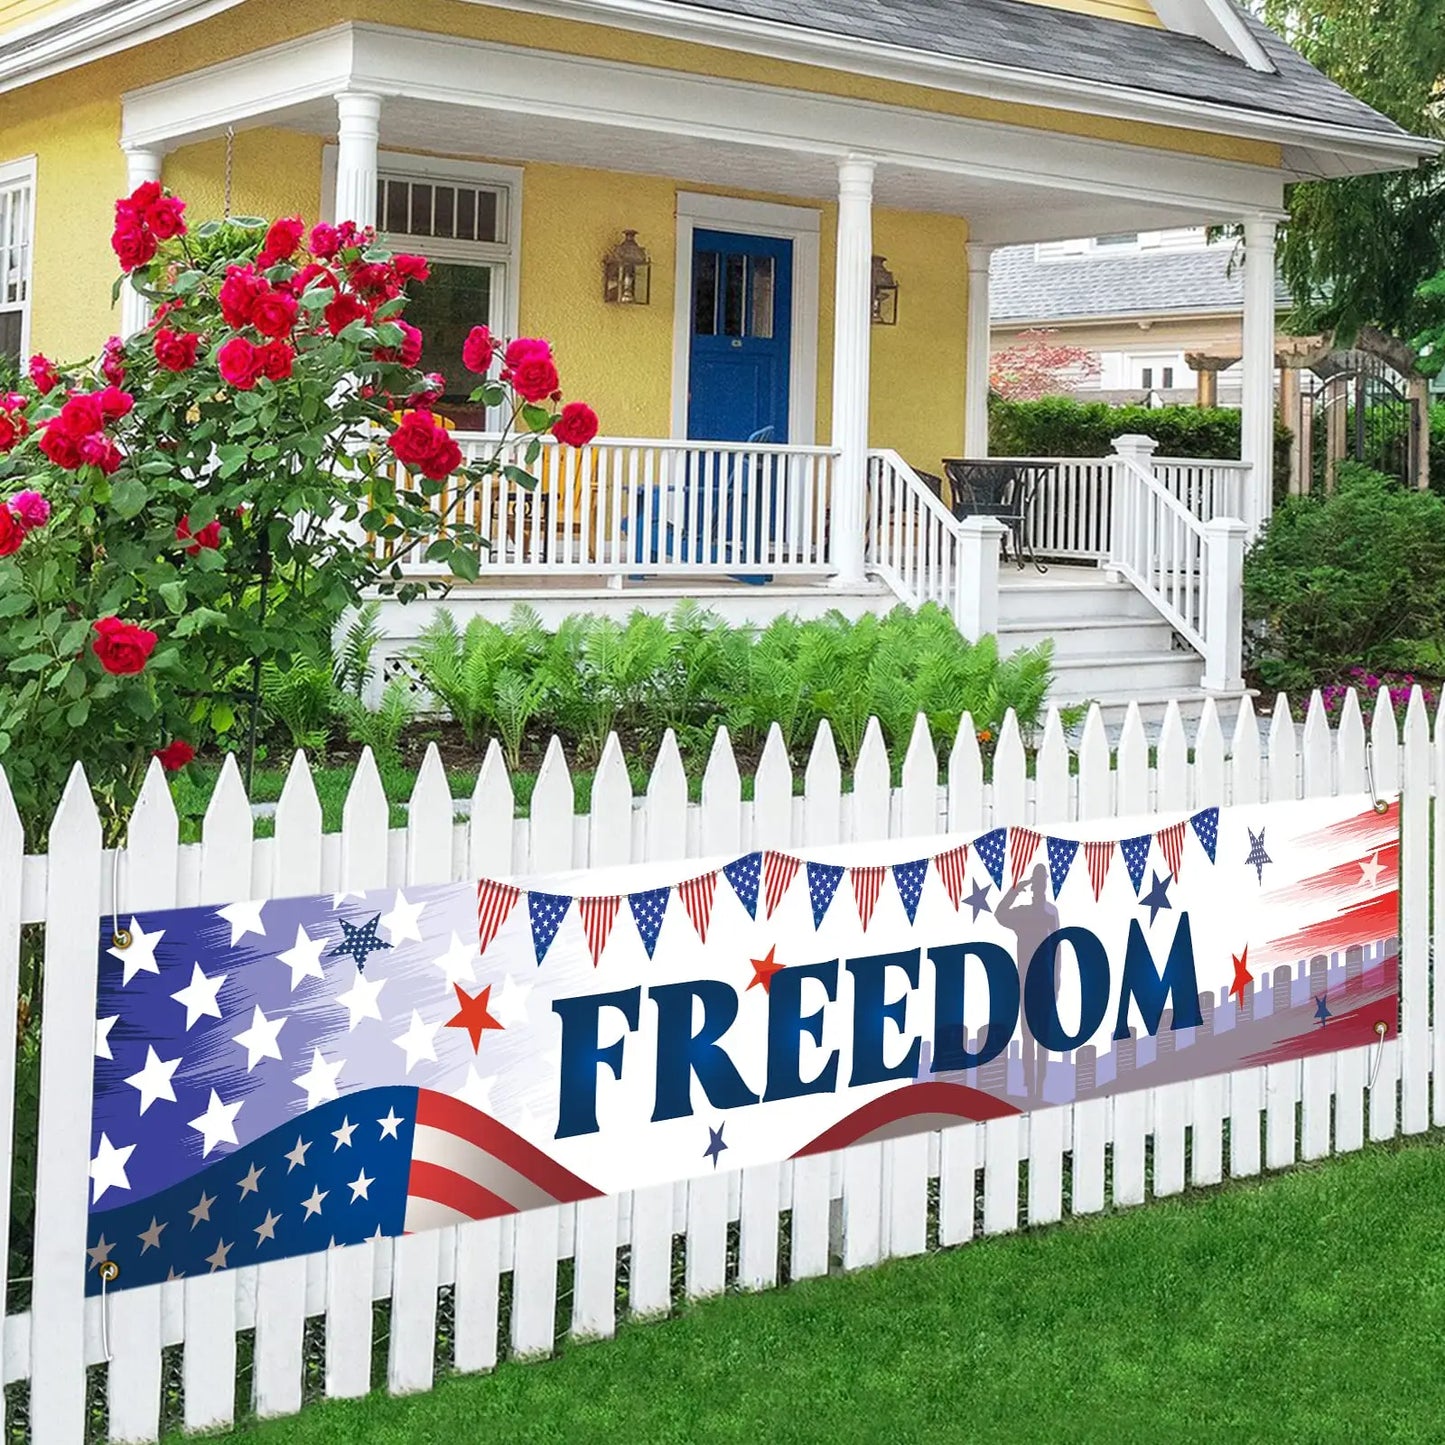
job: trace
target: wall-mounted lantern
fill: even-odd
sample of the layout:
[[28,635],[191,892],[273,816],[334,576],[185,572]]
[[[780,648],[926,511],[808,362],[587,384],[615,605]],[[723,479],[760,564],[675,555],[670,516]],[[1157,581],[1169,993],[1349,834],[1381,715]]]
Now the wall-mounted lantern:
[[885,265],[885,256],[873,255],[872,260],[872,324],[892,326],[897,324],[899,286],[897,280]]
[[635,230],[625,229],[622,240],[604,257],[604,302],[625,305],[648,305],[650,300],[650,256],[644,247],[637,242]]

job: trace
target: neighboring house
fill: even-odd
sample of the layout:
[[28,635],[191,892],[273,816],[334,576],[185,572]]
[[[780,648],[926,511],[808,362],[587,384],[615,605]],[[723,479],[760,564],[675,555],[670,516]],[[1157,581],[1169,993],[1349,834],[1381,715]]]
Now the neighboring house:
[[[1242,354],[1243,266],[1238,242],[1227,238],[1210,243],[1203,227],[1120,234],[1002,248],[992,257],[991,344],[994,353],[1014,345],[1029,331],[1047,329],[1059,344],[1080,348],[1098,359],[1096,375],[1063,381],[1068,393],[1085,400],[1187,402],[1209,398],[1209,374],[1193,370],[1190,356],[1238,357]],[[1237,363],[1218,373],[1216,400],[1220,405],[1240,405],[1243,367]],[[1291,306],[1288,289],[1278,281],[1275,294],[1280,319]]]
[[[397,8],[365,0],[11,0],[0,29],[0,346],[76,357],[147,321],[139,295],[110,307],[112,199],[154,176],[187,198],[194,219],[231,212],[353,218],[433,258],[436,278],[415,305],[438,365],[472,322],[551,338],[570,394],[593,401],[611,438],[575,459],[546,454],[537,494],[499,488],[478,502],[496,540],[477,586],[454,591],[446,606],[483,612],[526,598],[550,612],[695,596],[742,614],[940,600],[969,634],[998,629],[1007,646],[1043,634],[1060,638],[1060,697],[1239,688],[1233,543],[1205,535],[1216,506],[1257,528],[1269,509],[1275,228],[1289,182],[1410,167],[1436,150],[1342,91],[1230,0],[425,0]],[[1080,472],[1044,495],[1032,523],[1055,559],[1114,568],[1001,587],[989,524],[955,520],[911,469],[986,450],[990,255],[992,248],[1244,221],[1244,464],[1199,470],[1199,486],[1145,456]],[[650,285],[604,298],[603,260],[630,230],[650,254]],[[1167,566],[1140,546],[1177,530]],[[1200,572],[1219,565],[1221,578],[1203,615]],[[391,615],[398,637],[419,625],[425,609]]]

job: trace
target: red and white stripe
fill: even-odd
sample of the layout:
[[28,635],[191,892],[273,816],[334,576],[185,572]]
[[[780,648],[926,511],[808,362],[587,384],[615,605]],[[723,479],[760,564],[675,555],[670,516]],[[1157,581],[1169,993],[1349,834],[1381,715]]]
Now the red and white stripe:
[[966,880],[966,870],[968,847],[964,844],[937,855],[934,860],[936,869],[954,908],[958,910],[963,887]]
[[859,866],[850,869],[850,876],[862,927],[866,932],[880,894],[886,871],[884,866]]
[[483,879],[478,882],[478,925],[479,953],[484,954],[520,897],[520,889],[514,886]]
[[1180,875],[1182,860],[1182,854],[1186,828],[1186,822],[1182,821],[1156,833],[1156,839],[1170,869],[1173,880],[1177,881]]
[[1099,898],[1110,866],[1116,845],[1113,841],[1087,841],[1082,844],[1087,864],[1089,876],[1096,902]]
[[619,895],[598,897],[578,897],[576,901],[594,966],[598,965],[620,907],[621,899]]
[[717,876],[716,871],[679,884],[678,892],[701,941],[705,944],[707,940],[707,932],[715,895]]
[[1009,852],[1011,868],[1011,882],[1016,886],[1031,863],[1041,841],[1040,833],[1024,828],[1012,828],[1009,833]]
[[764,853],[764,882],[766,917],[770,917],[795,877],[800,867],[800,859],[769,850]]

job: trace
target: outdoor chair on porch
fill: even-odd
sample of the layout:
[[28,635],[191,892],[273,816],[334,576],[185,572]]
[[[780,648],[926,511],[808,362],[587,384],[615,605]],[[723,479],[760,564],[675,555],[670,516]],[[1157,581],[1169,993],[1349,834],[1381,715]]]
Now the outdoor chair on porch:
[[1004,553],[1006,560],[1011,550],[1020,571],[1030,560],[1040,573],[1048,570],[1033,552],[1028,526],[1040,478],[1046,469],[1036,464],[1007,459],[945,459],[943,465],[950,485],[952,513],[960,520],[970,516],[990,516],[1002,523],[1006,530]]

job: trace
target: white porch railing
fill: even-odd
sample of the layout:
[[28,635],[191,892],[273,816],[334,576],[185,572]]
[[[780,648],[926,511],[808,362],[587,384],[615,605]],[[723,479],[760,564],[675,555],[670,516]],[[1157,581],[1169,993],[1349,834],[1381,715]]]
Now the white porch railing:
[[[667,575],[811,575],[829,572],[828,519],[837,453],[825,448],[638,439],[601,439],[580,450],[548,440],[530,467],[525,463],[526,438],[508,446],[503,460],[530,472],[537,482],[531,490],[503,474],[489,477],[458,505],[458,492],[450,482],[433,501],[433,507],[466,522],[492,543],[481,559],[482,577],[599,574],[613,577]],[[458,432],[457,439],[468,459],[495,445],[496,438]],[[418,558],[402,564],[407,571],[419,574],[440,570]]]

